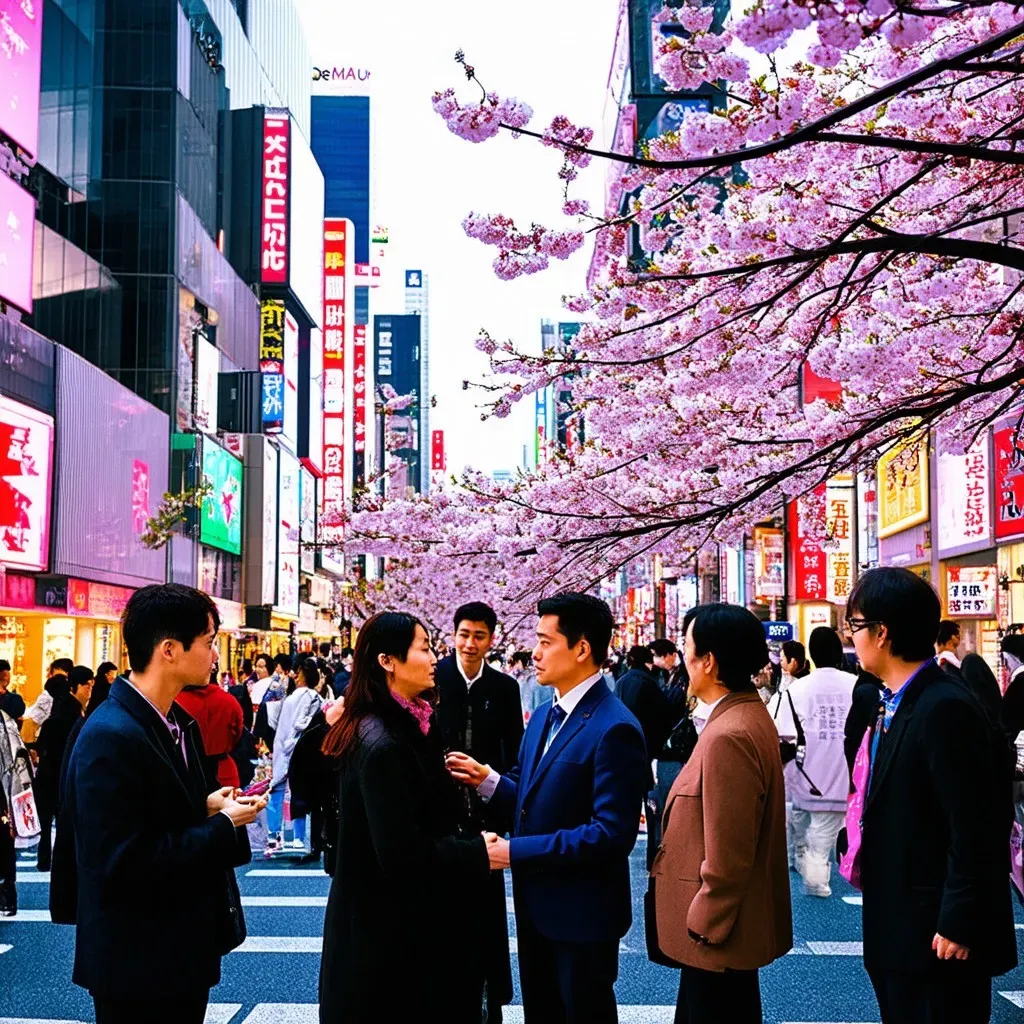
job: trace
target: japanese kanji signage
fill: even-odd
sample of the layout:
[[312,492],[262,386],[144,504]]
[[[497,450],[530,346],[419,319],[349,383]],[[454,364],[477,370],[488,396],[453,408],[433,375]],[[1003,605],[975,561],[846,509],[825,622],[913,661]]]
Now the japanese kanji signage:
[[995,462],[995,535],[998,540],[1024,535],[1024,450],[1016,435],[1017,418],[995,425],[993,432],[993,442]]
[[991,619],[995,618],[998,583],[998,572],[995,566],[971,567],[963,567],[952,566],[946,568],[947,594],[947,612],[950,617],[961,617]]
[[836,604],[845,604],[853,584],[853,504],[855,499],[852,478],[839,477],[816,489],[813,497],[800,499],[789,506],[789,528],[793,558],[793,598],[798,601],[826,601]]
[[53,419],[20,403],[0,396],[0,564],[34,570],[45,570],[48,564],[50,515],[54,430]]
[[354,329],[353,389],[354,401],[354,452],[366,453],[366,415],[367,401],[366,358],[366,325],[356,325]]
[[908,442],[898,443],[879,459],[877,470],[879,501],[879,537],[884,538],[929,521],[928,453],[927,437],[918,437]]
[[282,432],[284,424],[285,394],[284,360],[285,356],[285,305],[283,300],[273,299],[263,299],[261,307],[260,366],[262,376],[262,420],[264,432],[270,434],[278,434]]
[[817,489],[814,501],[802,497],[788,505],[788,524],[790,544],[793,560],[793,598],[797,601],[822,601],[826,599],[826,556],[821,543],[823,531],[815,523],[816,513],[825,497],[825,485]]
[[286,284],[288,280],[289,236],[290,140],[290,117],[287,111],[269,111],[265,114],[263,131],[261,210],[261,281],[266,284]]
[[345,506],[345,423],[346,413],[345,360],[347,315],[346,296],[348,262],[353,246],[351,221],[342,219],[324,220],[324,300],[323,323],[323,480],[321,494],[321,539],[327,542],[343,541],[343,532],[340,522]]
[[852,589],[854,552],[853,545],[853,507],[855,496],[852,477],[848,481],[832,480],[826,488],[825,515],[825,538],[823,545],[826,556],[826,600],[831,603],[845,605]]
[[940,556],[946,551],[963,547],[976,542],[990,542],[992,528],[989,449],[987,436],[983,438],[965,455],[943,454],[939,456],[937,469],[938,519],[938,543]]

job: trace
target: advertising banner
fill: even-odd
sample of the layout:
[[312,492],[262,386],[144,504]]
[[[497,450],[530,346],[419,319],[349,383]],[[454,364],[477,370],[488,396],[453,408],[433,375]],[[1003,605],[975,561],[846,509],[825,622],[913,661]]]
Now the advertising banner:
[[214,345],[202,338],[196,338],[195,361],[196,375],[194,424],[197,430],[207,433],[216,433],[218,412],[218,378],[220,370],[220,353]]
[[353,371],[354,417],[354,452],[365,453],[366,449],[367,398],[366,375],[366,325],[356,325],[354,329],[354,360]]
[[995,566],[971,567],[963,567],[952,566],[946,568],[947,592],[947,609],[949,617],[964,617],[990,619],[995,618],[998,587],[998,571]]
[[316,511],[316,479],[309,470],[302,468],[300,474],[300,539],[302,543],[301,550],[301,571],[309,575],[315,573]]
[[802,497],[788,504],[788,526],[793,563],[793,597],[795,601],[821,601],[825,599],[827,583],[826,576],[826,556],[822,546],[822,530],[813,528],[813,509],[818,508],[825,497],[825,488],[823,484],[817,491],[818,502],[813,503]]
[[944,453],[939,456],[937,466],[938,534],[939,555],[973,544],[990,541],[992,530],[989,447],[987,436],[983,436],[967,454],[959,455]]
[[1017,417],[995,425],[993,432],[993,443],[995,462],[994,472],[996,493],[995,498],[995,537],[1000,540],[1024,535],[1024,449],[1017,437]]
[[38,156],[38,137],[39,133],[42,38],[43,0],[0,0],[0,131],[33,157]]
[[287,111],[272,111],[268,109],[265,114],[263,130],[263,148],[261,222],[261,281],[265,284],[286,284],[288,280],[289,238],[290,141],[290,117]]
[[212,487],[212,492],[203,498],[200,537],[202,543],[237,555],[241,553],[242,533],[243,462],[205,437],[203,441],[202,470],[204,483]]
[[[5,174],[0,173],[0,297],[24,312],[32,313],[35,213],[36,205],[34,197]],[[0,45],[0,118],[2,118],[2,91],[3,49]],[[0,0],[0,11],[4,1]]]
[[298,434],[298,357],[299,335],[298,324],[290,313],[286,311],[284,331],[284,412],[282,436],[290,442],[294,448]]
[[321,541],[342,542],[344,535],[340,522],[345,510],[345,382],[347,338],[352,329],[346,306],[348,281],[347,276],[353,241],[353,229],[350,221],[343,219],[324,220],[323,400],[323,481],[321,495],[322,518],[320,534]]
[[299,463],[297,459],[284,450],[279,455],[279,480],[278,503],[279,508],[278,537],[278,575],[276,608],[285,614],[297,616],[299,610],[300,496]]
[[46,569],[50,554],[50,493],[53,481],[53,418],[11,399],[0,397],[0,565],[15,566],[22,569]]
[[784,538],[782,529],[757,527],[753,534],[755,562],[754,583],[754,595],[757,600],[781,599],[785,596],[783,571],[784,567]]
[[262,377],[262,420],[264,432],[268,434],[281,434],[284,428],[285,416],[285,305],[282,299],[263,299],[261,309],[260,366]]
[[825,516],[825,538],[822,545],[826,556],[826,600],[831,603],[845,605],[852,589],[854,552],[853,545],[853,508],[855,497],[852,477],[831,480],[826,489]]
[[877,469],[879,500],[879,537],[883,539],[929,520],[928,442],[927,438],[920,437],[896,445],[879,458]]

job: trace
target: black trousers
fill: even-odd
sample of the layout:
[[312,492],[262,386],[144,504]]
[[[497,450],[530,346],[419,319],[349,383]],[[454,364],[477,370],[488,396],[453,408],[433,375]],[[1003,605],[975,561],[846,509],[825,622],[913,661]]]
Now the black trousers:
[[184,1024],[203,1024],[209,999],[209,990],[202,990],[190,995],[158,1000],[125,1000],[94,997],[97,1024]]
[[674,1024],[720,1024],[727,1021],[731,1024],[762,1024],[762,1009],[758,970],[740,970],[710,971],[684,965],[681,969],[680,984]]
[[882,970],[868,966],[867,970],[877,997],[883,1024],[986,1024],[990,1020],[992,1004],[992,980],[968,962],[937,960],[929,972],[916,973]]
[[545,938],[523,917],[517,917],[518,954],[525,1024],[617,1024],[617,1009],[614,985],[618,975],[618,940],[594,942],[561,942]]
[[48,797],[40,795],[37,790],[36,800],[38,813],[40,821],[40,839],[37,851],[37,869],[41,871],[49,871],[51,866],[52,852],[52,832],[56,811],[55,801],[51,801]]

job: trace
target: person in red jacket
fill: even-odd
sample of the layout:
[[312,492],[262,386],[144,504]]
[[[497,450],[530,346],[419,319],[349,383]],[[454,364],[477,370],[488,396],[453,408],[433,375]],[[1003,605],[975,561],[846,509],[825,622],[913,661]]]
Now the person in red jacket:
[[243,726],[242,710],[238,702],[212,680],[210,684],[184,688],[178,697],[176,702],[197,722],[208,761],[207,774],[212,784],[215,778],[217,786],[239,788],[240,780],[237,766],[231,755],[242,734]]

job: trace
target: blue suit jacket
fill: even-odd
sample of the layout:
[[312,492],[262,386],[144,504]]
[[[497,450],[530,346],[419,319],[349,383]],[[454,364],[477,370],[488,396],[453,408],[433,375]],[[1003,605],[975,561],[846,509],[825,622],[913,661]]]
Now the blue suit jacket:
[[541,706],[531,718],[520,749],[519,765],[500,780],[491,802],[513,820],[510,854],[516,911],[550,940],[579,942],[619,939],[631,925],[631,899],[628,857],[636,841],[648,770],[644,739],[637,720],[600,680],[585,695],[561,727],[546,754],[538,761],[539,747],[550,703]]

